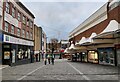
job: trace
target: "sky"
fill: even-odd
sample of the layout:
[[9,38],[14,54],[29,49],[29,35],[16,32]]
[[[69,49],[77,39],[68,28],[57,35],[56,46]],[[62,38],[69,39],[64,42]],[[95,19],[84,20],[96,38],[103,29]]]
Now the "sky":
[[70,32],[83,22],[96,11],[108,1],[109,0],[19,0],[34,14],[35,18],[35,23],[37,26],[41,26],[46,34],[48,38],[48,42],[51,38],[57,38],[59,39],[57,40],[68,39],[68,36]]

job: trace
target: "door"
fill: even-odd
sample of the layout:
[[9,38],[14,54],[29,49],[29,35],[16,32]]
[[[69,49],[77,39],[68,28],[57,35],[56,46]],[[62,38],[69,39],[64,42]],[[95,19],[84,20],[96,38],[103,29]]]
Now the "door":
[[3,50],[2,56],[3,55],[2,57],[3,61],[2,63],[5,65],[11,65],[11,49],[10,44],[3,44],[3,48],[2,46]]

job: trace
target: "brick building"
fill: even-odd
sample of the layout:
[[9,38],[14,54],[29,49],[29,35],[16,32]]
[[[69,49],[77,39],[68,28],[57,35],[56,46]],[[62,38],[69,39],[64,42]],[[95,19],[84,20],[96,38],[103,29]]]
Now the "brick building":
[[[84,61],[85,60],[87,62],[103,64],[108,65],[112,65],[116,66],[118,64],[120,49],[120,44],[119,46],[120,39],[119,35],[120,15],[120,1],[118,0],[110,0],[110,2],[108,2],[105,4],[93,14],[81,24],[71,32],[69,36],[69,40],[70,42],[73,41],[74,47],[77,46],[79,46],[79,49],[77,47],[77,52],[75,53],[79,52],[80,54],[79,56],[75,55],[77,56],[75,57],[79,57],[80,61]],[[84,49],[80,48],[82,46],[87,47]]]
[[17,0],[9,0],[11,1],[3,2],[3,11],[2,16],[3,16],[2,20],[3,22],[2,29],[3,35],[2,33],[3,38],[3,42],[2,45],[3,49],[2,54],[3,64],[14,65],[22,64],[24,63],[28,63],[32,62],[33,54],[34,38],[33,32],[34,30],[34,18],[35,18],[33,14],[20,2]]

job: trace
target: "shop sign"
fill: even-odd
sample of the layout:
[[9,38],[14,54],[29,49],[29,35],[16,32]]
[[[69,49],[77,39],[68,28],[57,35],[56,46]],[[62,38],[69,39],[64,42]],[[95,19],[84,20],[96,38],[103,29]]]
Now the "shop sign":
[[3,40],[3,36],[1,32],[0,34],[0,42],[4,41]]
[[31,41],[29,41],[22,39],[11,36],[7,35],[4,34],[4,38],[3,42],[11,43],[15,44],[19,44],[24,45],[34,46],[34,43]]

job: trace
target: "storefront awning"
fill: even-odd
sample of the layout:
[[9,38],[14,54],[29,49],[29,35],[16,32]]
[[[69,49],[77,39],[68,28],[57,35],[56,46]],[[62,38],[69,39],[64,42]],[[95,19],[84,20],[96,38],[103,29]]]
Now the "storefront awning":
[[73,42],[69,48],[70,50],[75,48],[75,44],[74,46]]
[[116,33],[114,32],[119,29],[118,26],[119,28],[119,23],[115,20],[111,20],[109,24],[101,33],[94,37],[92,38],[97,39],[114,39],[114,35],[112,35]]
[[80,45],[86,42],[87,39],[84,37],[82,37],[82,38],[79,42]]
[[[82,37],[82,38],[79,43],[79,45],[87,45],[92,43],[93,41],[93,39],[92,38],[96,36],[97,36],[97,34],[93,32],[89,38]],[[77,44],[78,44],[78,43],[77,42]]]

